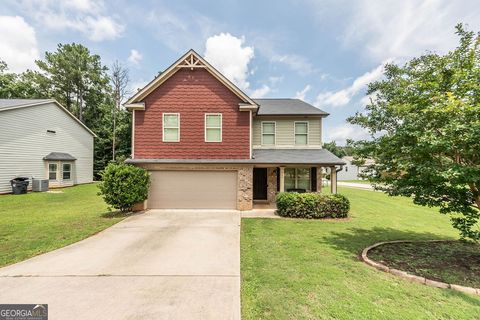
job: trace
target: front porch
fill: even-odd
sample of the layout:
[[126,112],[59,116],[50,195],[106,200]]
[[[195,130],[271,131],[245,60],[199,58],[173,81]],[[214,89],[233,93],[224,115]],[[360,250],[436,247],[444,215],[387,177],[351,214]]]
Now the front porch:
[[326,177],[329,176],[330,183],[329,190],[332,193],[337,193],[337,172],[338,168],[335,166],[323,166],[319,165],[315,166],[299,165],[281,165],[277,167],[269,166],[255,166],[253,169],[253,207],[256,209],[274,209],[275,205],[276,195],[280,192],[322,192],[325,187],[324,182],[327,181]]

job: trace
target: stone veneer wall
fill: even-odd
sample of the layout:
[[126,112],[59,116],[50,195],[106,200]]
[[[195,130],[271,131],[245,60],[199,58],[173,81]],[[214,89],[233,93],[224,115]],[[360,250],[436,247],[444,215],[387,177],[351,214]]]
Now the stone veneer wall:
[[269,203],[273,203],[276,201],[277,187],[277,174],[276,172],[277,168],[267,168],[267,200]]
[[[148,164],[138,164],[136,165],[150,171],[163,170],[237,170],[237,210],[251,210],[253,207],[253,166],[229,165],[224,165],[218,164],[213,165],[203,164],[157,164],[152,163]],[[147,203],[143,203],[143,209],[147,208]],[[141,210],[141,206],[137,206],[138,210]]]

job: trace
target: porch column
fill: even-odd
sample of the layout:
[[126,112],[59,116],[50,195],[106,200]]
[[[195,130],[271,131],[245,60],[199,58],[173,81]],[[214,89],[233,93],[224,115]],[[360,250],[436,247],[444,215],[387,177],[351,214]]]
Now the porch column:
[[332,194],[336,194],[337,192],[337,176],[336,167],[330,167],[330,171],[331,171],[330,175],[331,191]]
[[285,167],[279,167],[280,183],[280,189],[279,187],[280,192],[284,192],[285,191],[284,184],[284,173]]
[[317,167],[317,175],[316,179],[317,183],[317,192],[321,193],[322,192],[323,182],[323,172],[322,174],[323,167],[319,166],[321,167]]

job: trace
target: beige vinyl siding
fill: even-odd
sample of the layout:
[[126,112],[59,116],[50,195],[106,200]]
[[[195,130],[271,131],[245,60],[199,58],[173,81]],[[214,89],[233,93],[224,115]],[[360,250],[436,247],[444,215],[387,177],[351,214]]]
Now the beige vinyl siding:
[[[322,134],[321,136],[322,128],[322,117],[255,117],[253,120],[253,147],[256,148],[311,148],[321,148],[322,142]],[[276,145],[269,145],[261,146],[261,125],[262,121],[275,121],[276,125]],[[297,121],[303,121],[308,122],[308,145],[295,145],[294,123]]]
[[[48,163],[42,159],[51,152],[61,152],[68,153],[78,159],[72,163],[71,180],[65,185],[88,183],[93,181],[93,136],[83,127],[64,111],[52,102],[48,104],[14,109],[0,112],[0,193],[11,192],[9,180],[17,176],[21,176],[48,179]],[[57,133],[47,133],[47,130],[52,130]],[[58,174],[61,179],[61,170]],[[57,162],[60,167],[61,162]]]

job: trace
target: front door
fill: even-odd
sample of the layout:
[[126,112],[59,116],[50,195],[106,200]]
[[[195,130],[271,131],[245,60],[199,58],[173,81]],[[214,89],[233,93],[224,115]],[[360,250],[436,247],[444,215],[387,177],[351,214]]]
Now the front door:
[[253,199],[256,200],[267,200],[267,168],[254,168],[253,173]]

